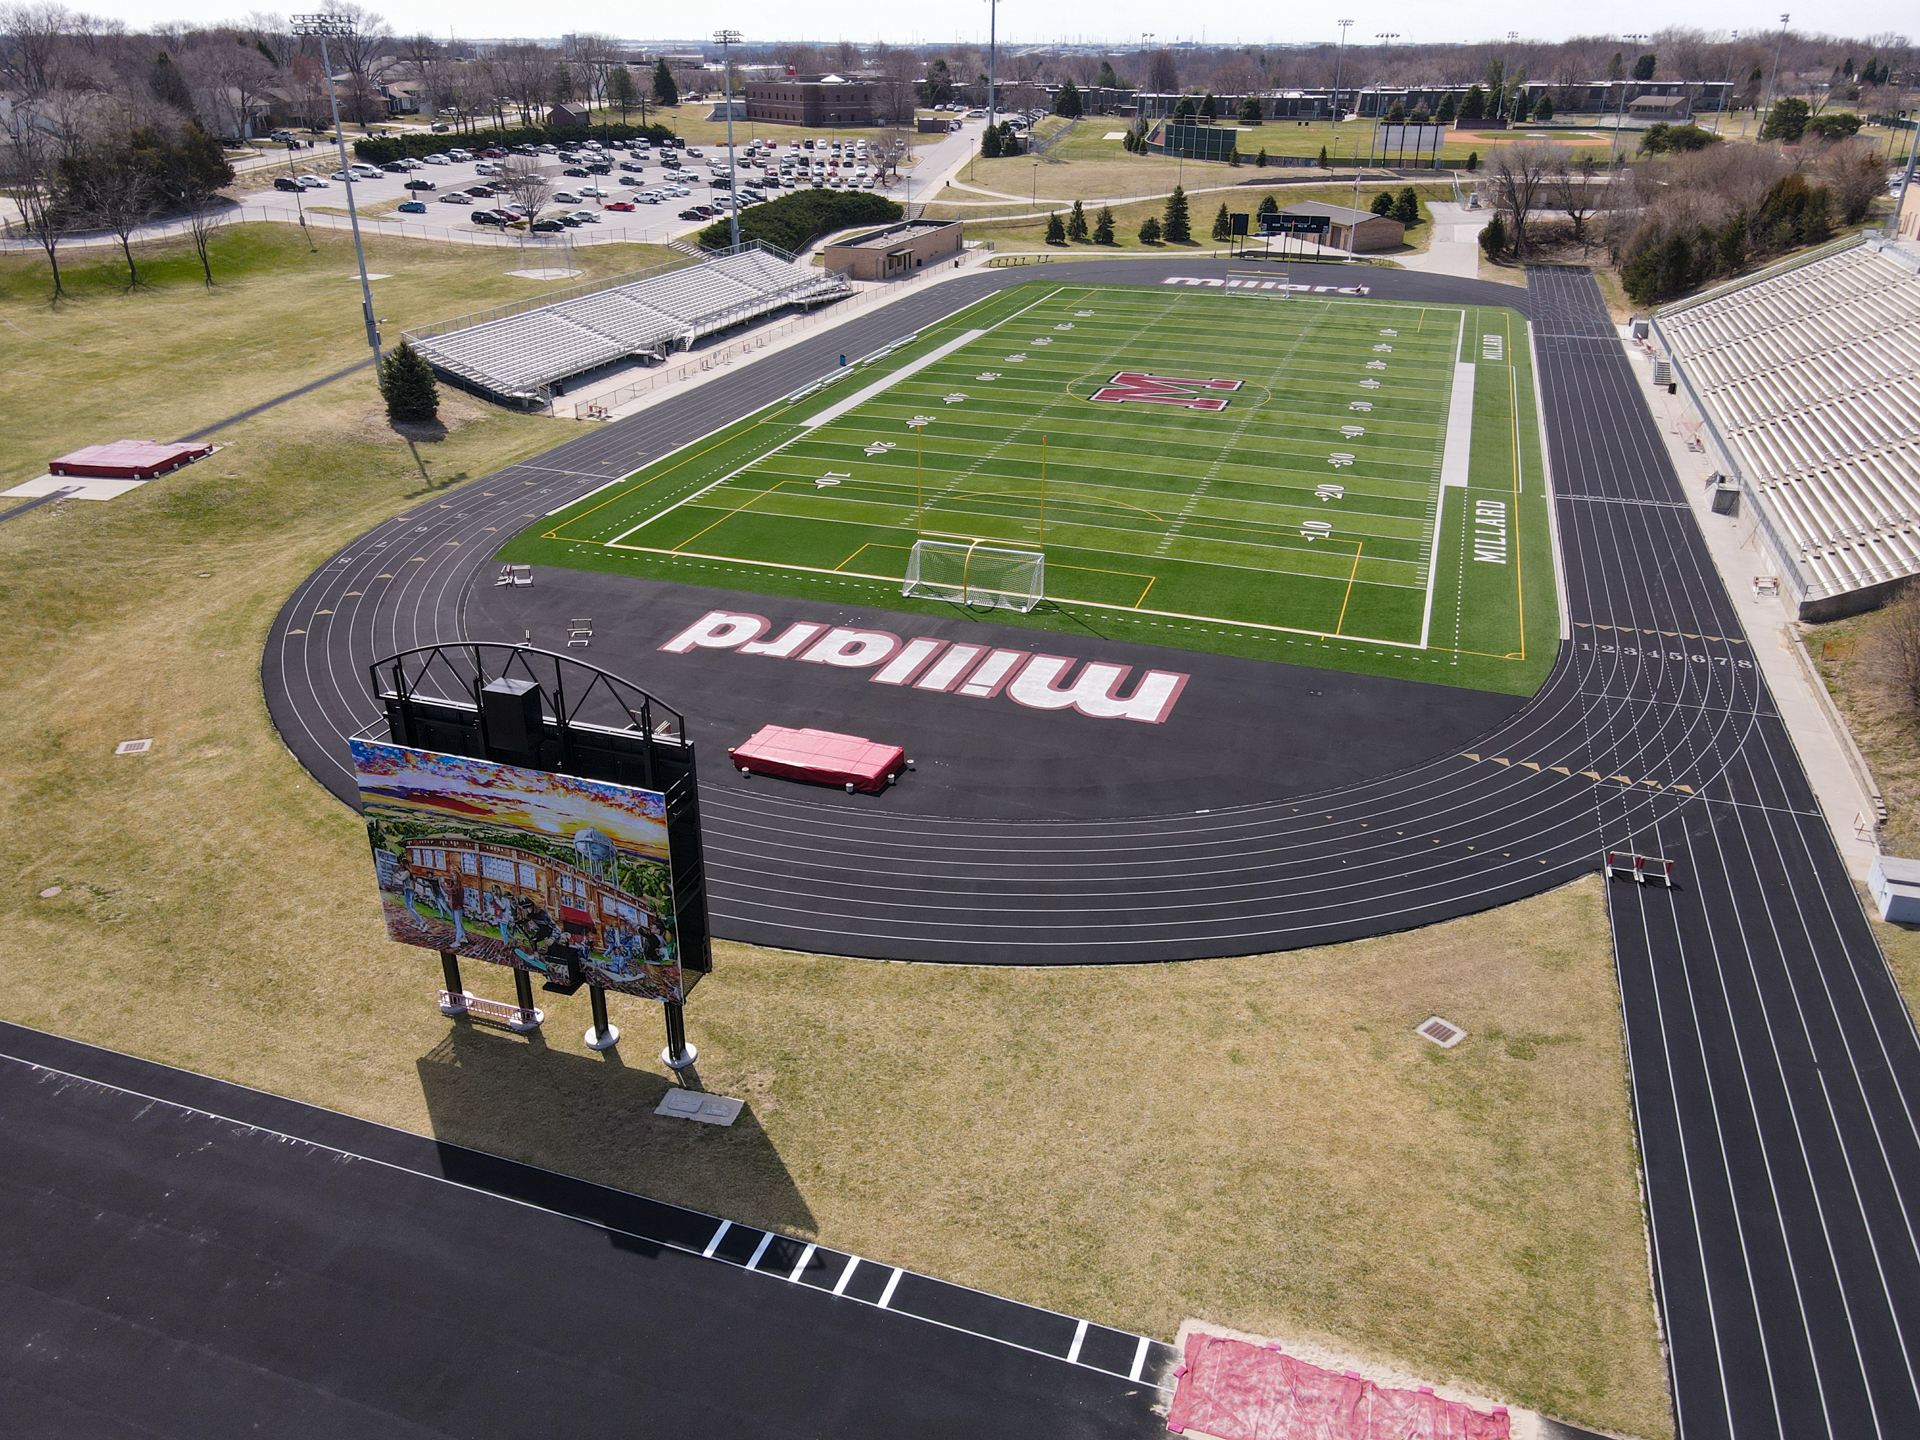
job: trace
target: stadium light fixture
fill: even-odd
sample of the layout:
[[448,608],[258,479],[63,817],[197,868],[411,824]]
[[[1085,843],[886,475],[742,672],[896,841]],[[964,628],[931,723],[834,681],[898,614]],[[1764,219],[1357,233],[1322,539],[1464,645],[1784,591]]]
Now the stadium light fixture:
[[1732,29],[1729,36],[1729,56],[1726,85],[1722,97],[1713,132],[1717,135],[1722,131],[1725,114],[1730,100],[1731,80],[1737,57],[1737,44],[1740,32]]
[[730,47],[741,43],[743,33],[734,29],[718,29],[712,37],[723,49],[723,87],[727,113],[727,141],[729,168],[729,213],[731,244],[736,250],[740,243],[738,214],[740,189],[734,150]]
[[1762,124],[1763,131],[1765,126],[1765,118],[1770,109],[1787,32],[1787,26],[1790,19],[1790,13],[1782,13],[1780,17],[1781,29],[1776,49],[1776,54],[1769,80],[1766,99],[1761,108]]
[[1341,92],[1340,88],[1344,51],[1348,31],[1354,22],[1350,19],[1340,19],[1336,21],[1340,29],[1340,37],[1336,60],[1336,73],[1333,94],[1334,122],[1338,122],[1342,117]]
[[[1616,123],[1612,130],[1608,170],[1611,175],[1615,165],[1619,135],[1624,119],[1624,112],[1628,87],[1632,83],[1630,79],[1622,77],[1621,92],[1616,114]],[[1622,35],[1622,41],[1636,45],[1645,43],[1649,37],[1643,33],[1631,33]]]
[[318,38],[322,49],[323,70],[326,75],[339,164],[344,181],[351,228],[363,298],[363,316],[368,344],[372,352],[376,384],[380,383],[382,361],[379,330],[371,301],[370,286],[354,196],[352,172],[344,149],[344,136],[332,74],[327,39],[352,36],[355,27],[353,17],[338,13],[315,13],[292,16],[291,30],[297,36]]

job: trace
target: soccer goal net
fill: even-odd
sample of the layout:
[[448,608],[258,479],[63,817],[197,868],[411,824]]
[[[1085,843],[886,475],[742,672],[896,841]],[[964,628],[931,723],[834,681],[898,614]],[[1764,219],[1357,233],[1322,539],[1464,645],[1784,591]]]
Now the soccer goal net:
[[1013,609],[1022,613],[1030,612],[1044,595],[1044,555],[1037,551],[987,545],[977,541],[920,539],[913,544],[902,593],[909,598],[926,598]]

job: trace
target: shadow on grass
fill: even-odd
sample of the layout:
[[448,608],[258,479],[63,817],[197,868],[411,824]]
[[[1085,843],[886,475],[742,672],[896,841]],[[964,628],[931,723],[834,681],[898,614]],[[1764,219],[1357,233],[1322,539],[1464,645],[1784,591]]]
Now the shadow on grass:
[[[751,1106],[743,1108],[733,1126],[723,1128],[653,1115],[671,1083],[656,1071],[629,1068],[613,1051],[590,1057],[550,1048],[537,1031],[523,1039],[462,1019],[416,1064],[434,1136],[443,1142],[742,1222],[811,1237],[818,1224]],[[449,1148],[442,1153],[446,1176],[497,1193],[501,1188],[497,1165]]]

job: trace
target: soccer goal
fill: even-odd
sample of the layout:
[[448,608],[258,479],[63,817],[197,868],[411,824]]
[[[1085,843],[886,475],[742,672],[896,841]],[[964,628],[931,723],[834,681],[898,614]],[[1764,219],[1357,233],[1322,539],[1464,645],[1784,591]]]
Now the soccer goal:
[[915,541],[907,566],[903,595],[910,598],[927,598],[1030,612],[1044,596],[1044,557],[1042,552],[983,544],[979,541],[924,539]]

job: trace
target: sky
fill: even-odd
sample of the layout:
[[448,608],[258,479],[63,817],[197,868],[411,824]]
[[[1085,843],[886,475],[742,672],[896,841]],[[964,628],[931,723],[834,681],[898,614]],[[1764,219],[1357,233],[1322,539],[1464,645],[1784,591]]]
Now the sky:
[[[1274,5],[1232,0],[1189,13],[1205,27],[1175,31],[1163,0],[1109,0],[1096,8],[1078,0],[1016,0],[998,7],[1000,37],[1010,43],[1090,42],[1134,50],[1147,32],[1160,44],[1181,40],[1209,43],[1305,43],[1336,40],[1335,16],[1351,18],[1350,44],[1369,44],[1389,30],[1408,42],[1469,42],[1504,38],[1509,30],[1548,42],[1574,34],[1654,32],[1676,21],[1674,7],[1663,0],[1625,0],[1597,11],[1558,6],[1545,24],[1539,5],[1502,0],[1370,0],[1324,11],[1325,21],[1285,15]],[[662,11],[609,0],[582,0],[537,10],[506,0],[367,0],[398,33],[455,31],[462,38],[554,38],[563,30],[597,31],[628,39],[698,39],[721,25],[740,30],[749,42],[854,40],[923,45],[987,41],[988,0],[967,0],[923,10],[891,0],[842,0],[822,5],[746,0],[676,6],[673,35],[634,27],[659,25]],[[272,0],[73,0],[73,7],[120,19],[136,29],[171,20],[204,23],[235,20],[253,10],[270,8]],[[1855,37],[1890,31],[1913,33],[1915,11],[1907,0],[1855,0],[1841,11],[1809,7],[1804,13],[1806,31],[1833,30],[1838,21]],[[1754,31],[1778,27],[1780,12],[1735,0],[1695,0],[1685,10],[1685,24],[1703,29]],[[1099,29],[1086,28],[1097,14]]]

